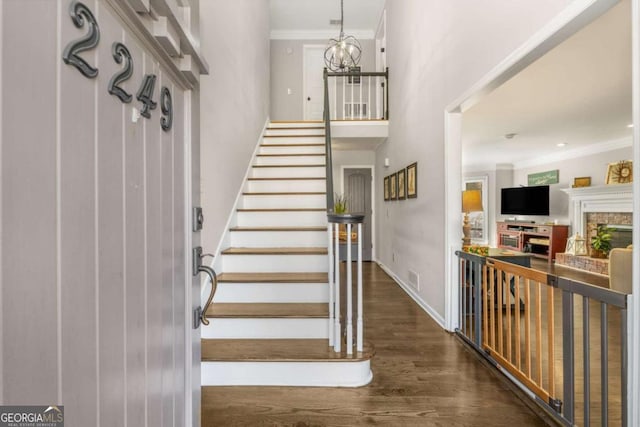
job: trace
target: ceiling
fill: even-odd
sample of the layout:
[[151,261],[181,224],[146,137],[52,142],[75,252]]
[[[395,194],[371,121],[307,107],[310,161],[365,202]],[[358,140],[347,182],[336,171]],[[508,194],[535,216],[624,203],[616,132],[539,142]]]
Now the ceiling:
[[[328,22],[333,19],[340,20],[340,0],[270,0],[270,17],[272,38],[277,38],[288,33],[310,33],[324,38],[339,33],[339,25],[332,25]],[[359,37],[368,36],[367,38],[373,38],[381,17],[384,8],[385,0],[344,0],[344,10],[345,32]]]
[[[632,130],[627,126],[632,121],[631,68],[631,18],[630,1],[624,0],[606,13],[558,46],[491,93],[463,114],[463,165],[465,169],[495,168],[495,164],[508,163],[523,167],[532,163],[532,159],[551,158],[561,159],[575,157],[575,151],[603,151],[612,147],[630,145]],[[504,135],[517,134],[509,140]],[[567,144],[561,148],[557,145],[561,143]]]

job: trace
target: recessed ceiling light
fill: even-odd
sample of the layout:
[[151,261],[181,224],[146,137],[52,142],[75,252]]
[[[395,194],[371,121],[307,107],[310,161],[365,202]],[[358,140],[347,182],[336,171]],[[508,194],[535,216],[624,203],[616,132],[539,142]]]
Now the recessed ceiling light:
[[629,124],[628,123],[627,128],[633,128],[634,126],[634,124]]
[[558,143],[557,146],[558,147],[564,147],[568,144],[563,142],[562,143]]

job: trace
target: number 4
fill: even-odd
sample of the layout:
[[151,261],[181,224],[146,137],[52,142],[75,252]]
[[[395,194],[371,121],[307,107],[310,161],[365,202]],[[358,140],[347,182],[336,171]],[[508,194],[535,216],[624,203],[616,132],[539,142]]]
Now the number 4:
[[156,102],[152,100],[155,86],[156,79],[156,75],[152,74],[145,75],[141,85],[137,93],[137,98],[143,105],[140,113],[143,117],[147,118],[151,118],[150,110],[154,110],[157,106]]

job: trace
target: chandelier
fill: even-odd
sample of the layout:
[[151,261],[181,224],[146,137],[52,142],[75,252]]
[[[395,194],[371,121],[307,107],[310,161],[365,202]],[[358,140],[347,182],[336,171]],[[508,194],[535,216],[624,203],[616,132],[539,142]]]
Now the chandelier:
[[344,20],[344,8],[343,6],[344,0],[341,0],[341,25],[339,37],[336,39],[330,39],[324,54],[326,67],[331,71],[337,72],[338,71],[344,72],[357,65],[360,59],[362,50],[360,44],[356,38],[352,36],[344,34],[343,26]]

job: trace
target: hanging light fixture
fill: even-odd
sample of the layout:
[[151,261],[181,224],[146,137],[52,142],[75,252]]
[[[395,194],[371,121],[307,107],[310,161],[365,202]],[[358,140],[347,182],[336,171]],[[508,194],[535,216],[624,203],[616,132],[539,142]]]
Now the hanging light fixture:
[[350,68],[358,65],[362,52],[360,44],[356,38],[352,36],[344,34],[344,0],[341,0],[341,10],[340,33],[338,39],[330,39],[324,55],[326,67],[331,71],[338,72],[347,72]]

